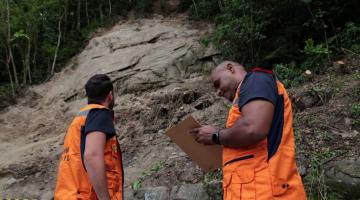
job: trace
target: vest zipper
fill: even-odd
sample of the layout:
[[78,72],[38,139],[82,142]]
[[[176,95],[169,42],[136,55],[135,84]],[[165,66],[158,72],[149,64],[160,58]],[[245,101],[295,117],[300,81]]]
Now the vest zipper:
[[253,153],[252,155],[248,155],[236,158],[229,161],[224,164],[224,168],[227,164],[228,165],[232,163],[248,159],[253,158],[254,158],[254,157]]

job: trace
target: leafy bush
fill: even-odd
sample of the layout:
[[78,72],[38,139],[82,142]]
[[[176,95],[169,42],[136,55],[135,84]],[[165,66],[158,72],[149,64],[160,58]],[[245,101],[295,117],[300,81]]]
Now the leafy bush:
[[296,86],[303,82],[304,79],[302,71],[298,68],[291,64],[278,64],[274,65],[274,71],[277,77],[287,88],[291,87]]
[[[318,72],[322,72],[331,57],[343,52],[339,47],[345,47],[357,53],[360,48],[360,40],[358,36],[360,32],[359,24],[360,20],[358,9],[360,11],[360,2],[356,0],[344,0],[316,1],[312,0],[292,1],[269,0],[259,1],[233,0],[219,1],[211,0],[207,1],[203,0],[196,0],[198,14],[192,5],[190,10],[191,16],[198,16],[198,19],[215,19],[216,27],[212,35],[206,43],[211,42],[215,44],[221,51],[226,59],[232,59],[242,63],[246,66],[263,65],[263,64],[272,65],[276,63],[290,63],[294,62],[303,67]],[[353,20],[353,23],[347,23],[349,19]],[[219,2],[224,3],[219,8]]]
[[324,44],[314,44],[314,40],[313,39],[309,39],[305,41],[305,46],[303,51],[302,51],[305,55],[304,61],[302,64],[302,68],[305,69],[311,69],[315,71],[320,71],[327,63],[327,59],[328,59],[331,52],[329,50]]
[[152,11],[153,1],[145,0],[135,0],[137,1],[133,1],[133,5],[132,5],[136,15],[139,17],[144,17],[148,16],[151,12]]
[[209,20],[214,19],[214,18],[220,11],[219,5],[217,0],[194,0],[192,5],[190,7],[190,18],[195,19],[205,19]]
[[341,37],[343,47],[347,48],[355,53],[360,53],[360,25],[352,22],[348,22],[347,24],[346,22],[345,28],[342,34],[342,39]]

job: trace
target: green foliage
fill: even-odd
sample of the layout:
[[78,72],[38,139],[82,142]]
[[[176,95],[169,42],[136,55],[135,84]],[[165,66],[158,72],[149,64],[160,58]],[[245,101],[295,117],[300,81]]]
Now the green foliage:
[[351,111],[351,116],[355,118],[360,118],[360,103],[358,103],[353,105],[352,104]]
[[333,200],[337,199],[336,194],[331,193],[326,183],[325,174],[325,170],[323,166],[324,162],[325,162],[336,155],[336,153],[328,150],[324,150],[326,151],[318,152],[313,152],[315,153],[311,156],[310,165],[310,174],[306,176],[304,181],[307,189],[307,194],[310,200]]
[[151,12],[152,4],[153,6],[153,1],[145,0],[137,0],[135,1],[134,1],[132,6],[133,6],[135,13],[137,17],[144,17],[148,16]]
[[190,7],[190,18],[195,19],[202,19],[209,20],[214,19],[214,18],[220,11],[219,5],[217,0],[194,0],[192,5]]
[[9,84],[0,84],[0,98],[1,96],[5,96],[6,97],[11,96],[12,91],[11,90],[11,85]]
[[[190,13],[196,19],[201,19],[212,20],[216,23],[216,27],[210,38],[204,41],[207,45],[210,42],[214,43],[221,51],[226,59],[232,59],[242,63],[246,66],[263,65],[261,64],[273,65],[276,63],[297,63],[303,70],[308,69],[319,73],[323,72],[331,58],[342,53],[341,46],[357,53],[360,48],[359,29],[359,15],[360,5],[358,1],[354,0],[345,0],[315,1],[311,0],[293,1],[268,0],[260,1],[233,0],[219,1],[212,0],[202,4],[203,0],[196,1],[198,9],[194,9],[195,4],[191,6]],[[224,2],[220,9],[219,2]],[[354,21],[348,23],[349,18]]]
[[268,22],[267,23],[268,14],[263,11],[271,8],[265,7],[261,8],[255,6],[262,6],[254,4],[250,1],[227,1],[221,14],[216,17],[217,26],[214,32],[212,40],[222,51],[226,56],[245,63],[245,64],[250,63],[256,64],[256,62],[261,56],[260,47],[263,41],[267,36],[262,33]]
[[274,67],[274,71],[276,75],[283,84],[287,87],[291,87],[296,86],[303,82],[304,79],[302,70],[301,70],[298,68],[293,64],[275,64]]
[[342,33],[341,38],[342,44],[344,48],[347,48],[355,53],[360,53],[360,24],[356,24],[352,22],[348,22],[347,24],[346,22],[345,28]]
[[[59,21],[60,23],[61,40],[56,62],[55,71],[60,70],[63,65],[73,56],[77,54],[84,46],[85,41],[89,39],[89,34],[98,28],[111,25],[116,18],[127,15],[130,10],[134,10],[134,13],[138,16],[147,16],[152,10],[152,5],[153,1],[141,0],[122,0],[98,1],[92,0],[82,1],[78,0],[74,1],[66,0],[23,0],[19,1],[7,0],[5,1],[0,1],[0,39],[1,41],[8,41],[7,18],[7,2],[9,2],[9,8],[10,36],[9,40],[14,58],[20,58],[15,60],[15,65],[18,72],[16,76],[24,84],[28,84],[30,81],[28,77],[24,77],[26,68],[26,56],[29,55],[29,59],[28,64],[33,83],[37,83],[47,79],[50,75],[50,69],[53,61],[57,46],[59,33]],[[5,42],[0,43],[0,65],[4,72],[0,72],[0,78],[1,82],[8,82],[10,78],[3,61],[8,60],[8,47]],[[16,74],[11,74],[13,79]]]
[[302,68],[305,69],[311,69],[315,71],[320,71],[327,63],[327,59],[330,53],[331,53],[329,49],[323,44],[314,44],[314,40],[313,39],[309,39],[305,41],[305,46],[303,51],[302,51],[305,55],[305,59],[302,64]]
[[193,4],[192,1],[188,0],[180,0],[180,2],[177,10],[179,11],[177,12],[184,12],[189,9],[192,4]]

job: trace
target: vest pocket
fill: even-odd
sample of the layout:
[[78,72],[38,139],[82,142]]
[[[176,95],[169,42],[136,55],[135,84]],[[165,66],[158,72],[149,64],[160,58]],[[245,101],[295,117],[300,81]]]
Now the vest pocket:
[[246,169],[246,168],[239,167],[237,170],[233,171],[224,171],[223,183],[224,199],[224,200],[239,199],[255,199],[255,183],[254,179],[255,175],[254,173],[254,169],[250,168]]
[[288,190],[290,186],[285,179],[277,178],[273,176],[272,177],[272,190],[273,196],[280,196],[284,194]]

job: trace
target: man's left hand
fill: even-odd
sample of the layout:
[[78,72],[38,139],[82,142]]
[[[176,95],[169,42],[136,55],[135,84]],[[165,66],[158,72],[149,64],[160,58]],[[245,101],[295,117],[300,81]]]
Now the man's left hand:
[[189,131],[190,135],[191,133],[195,139],[198,143],[201,143],[205,145],[213,145],[215,144],[212,139],[212,135],[219,129],[215,127],[210,125],[206,125],[199,128],[196,128]]

